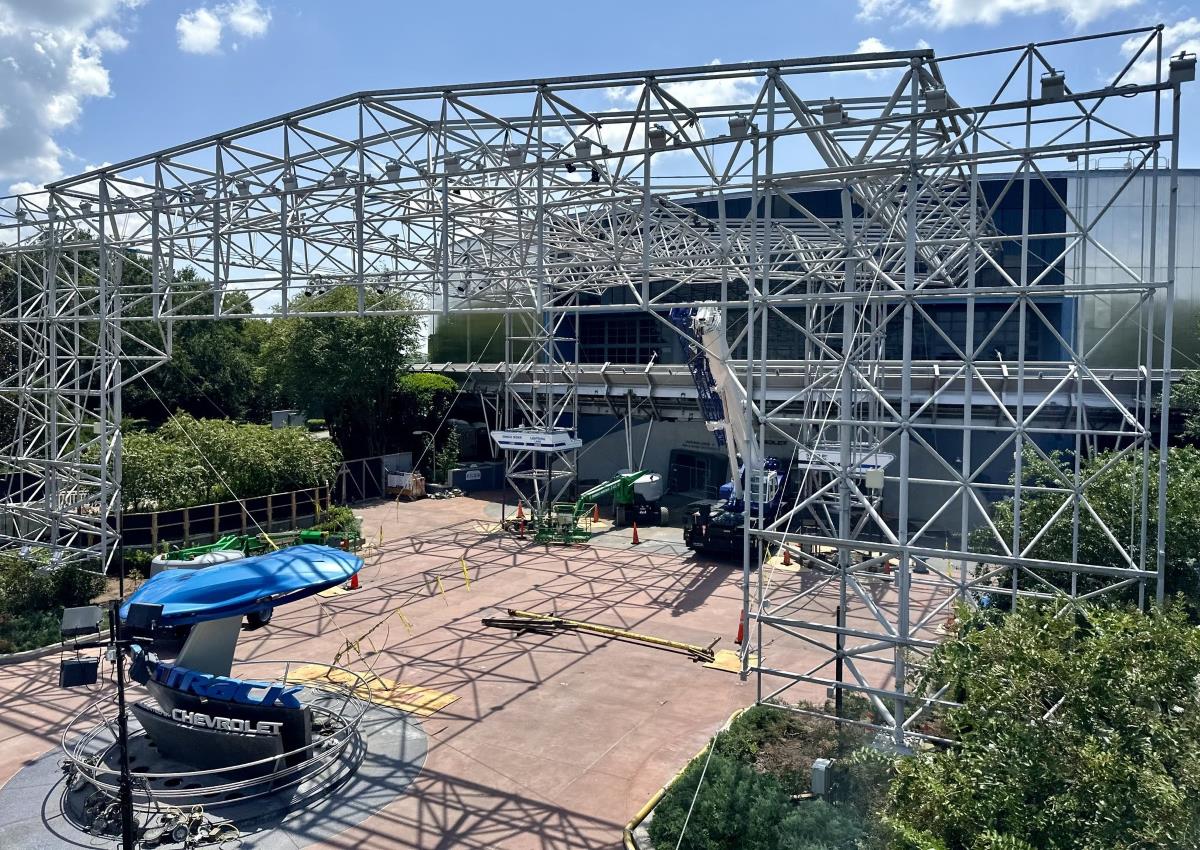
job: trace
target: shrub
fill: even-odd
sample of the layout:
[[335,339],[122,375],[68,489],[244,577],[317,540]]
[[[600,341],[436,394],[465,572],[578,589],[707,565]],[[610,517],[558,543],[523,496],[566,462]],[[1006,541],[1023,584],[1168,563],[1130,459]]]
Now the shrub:
[[959,635],[934,649],[922,687],[925,694],[942,690],[962,698],[963,705],[946,711],[946,723],[959,743],[955,748],[922,753],[898,762],[886,818],[897,834],[893,847],[962,850],[1035,847],[1044,850],[1082,850],[1195,848],[1200,845],[1200,633],[1189,621],[1180,604],[1148,613],[1082,604],[1071,616],[1061,616],[1057,607],[1025,605],[999,620],[978,618],[962,611]]
[[203,420],[179,414],[155,432],[136,432],[126,435],[123,445],[122,499],[125,510],[168,509],[311,488],[332,483],[342,457],[332,441],[314,441],[301,429],[238,424],[223,420]]
[[88,572],[74,564],[51,568],[44,557],[30,558],[2,556],[0,560],[0,652],[13,652],[52,644],[59,640],[61,615],[64,608],[89,604],[106,587],[103,576]]
[[793,803],[783,785],[771,775],[761,773],[731,757],[721,754],[717,749],[705,765],[705,756],[696,759],[670,788],[655,809],[648,831],[654,846],[695,850],[831,850],[850,846],[863,832],[860,820],[852,808],[817,800],[809,800]]
[[359,523],[352,509],[348,507],[335,505],[320,513],[319,520],[313,527],[318,530],[340,534],[352,533],[356,535],[360,533]]
[[325,418],[311,418],[306,420],[305,424],[308,431],[313,432],[322,431],[326,429],[327,425]]

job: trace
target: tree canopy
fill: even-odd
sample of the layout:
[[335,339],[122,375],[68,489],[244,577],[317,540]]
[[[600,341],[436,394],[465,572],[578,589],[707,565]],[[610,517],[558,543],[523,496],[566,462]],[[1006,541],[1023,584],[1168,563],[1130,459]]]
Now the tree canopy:
[[[358,294],[354,287],[340,286],[313,297],[299,296],[290,303],[291,316],[273,320],[271,332],[262,348],[263,363],[282,400],[326,419],[332,435],[348,458],[380,455],[395,446],[397,436],[388,419],[398,395],[398,380],[415,354],[419,340],[419,322],[411,316],[359,317],[308,316],[304,313],[356,310]],[[367,304],[378,309],[404,309],[409,306],[399,294],[371,294]]]
[[1145,614],[1135,610],[1085,605],[1062,612],[1051,606],[1022,605],[1012,614],[960,612],[960,633],[935,649],[919,692],[929,695],[945,685],[947,698],[963,702],[943,717],[958,745],[899,760],[886,812],[894,850],[1108,850],[1115,848],[1194,848],[1200,846],[1200,635],[1177,604]]
[[[1021,513],[1023,529],[1040,529],[1049,522],[1050,526],[1029,552],[1031,558],[1119,566],[1128,566],[1097,521],[1098,516],[1137,561],[1140,555],[1140,522],[1130,523],[1136,507],[1140,506],[1143,458],[1140,452],[1103,452],[1081,462],[1081,480],[1090,481],[1083,490],[1096,516],[1087,511],[1079,512],[1078,557],[1072,558],[1072,513],[1069,506],[1053,518],[1070,494],[1025,491],[1022,495]],[[1200,450],[1189,446],[1169,447],[1167,457],[1168,473],[1166,547],[1166,594],[1182,593],[1195,601],[1199,584],[1194,562],[1200,555]],[[1063,457],[1053,455],[1054,465],[1031,453],[1025,454],[1022,479],[1026,485],[1070,486],[1071,473]],[[993,519],[1001,534],[1011,538],[1014,516],[1013,499],[1006,499],[993,506]],[[1158,524],[1156,510],[1148,516],[1146,568],[1155,569]],[[1078,579],[1077,591],[1081,594],[1112,583],[1111,579],[1082,575]],[[1071,576],[1059,571],[1037,570],[1043,579],[1065,590],[1069,588]],[[1126,588],[1114,594],[1116,599],[1136,599],[1136,588]],[[1158,470],[1158,452],[1150,452],[1150,471]],[[1018,579],[1027,589],[1037,589],[1027,575]],[[1152,478],[1150,495],[1153,506],[1156,484]]]

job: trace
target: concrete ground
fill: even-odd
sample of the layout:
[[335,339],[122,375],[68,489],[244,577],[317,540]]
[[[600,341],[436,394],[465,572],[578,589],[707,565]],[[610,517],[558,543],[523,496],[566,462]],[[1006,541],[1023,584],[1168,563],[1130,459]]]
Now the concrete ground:
[[[429,754],[422,773],[399,801],[316,846],[343,848],[582,848],[619,846],[622,825],[696,752],[734,710],[755,701],[755,685],[667,651],[580,634],[521,635],[482,626],[479,619],[513,608],[557,613],[681,641],[733,649],[740,608],[740,568],[680,554],[678,529],[646,529],[642,546],[630,547],[628,529],[613,530],[588,547],[547,548],[496,534],[497,505],[481,497],[410,503],[385,502],[359,509],[369,543],[361,590],[330,598],[314,598],[277,610],[270,628],[243,634],[238,658],[338,662],[404,683],[456,695],[457,700],[421,722],[429,738]],[[0,669],[0,784],[57,743],[64,725],[86,702],[85,696],[56,687],[57,656]],[[767,648],[772,665],[805,670],[825,660],[821,650],[797,641]],[[822,697],[818,687],[790,689],[789,699]]]

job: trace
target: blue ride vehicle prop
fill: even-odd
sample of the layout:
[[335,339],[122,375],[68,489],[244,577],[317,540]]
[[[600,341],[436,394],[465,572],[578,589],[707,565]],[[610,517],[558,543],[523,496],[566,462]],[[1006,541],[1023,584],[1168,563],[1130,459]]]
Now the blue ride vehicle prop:
[[245,616],[252,628],[267,623],[275,606],[299,600],[346,582],[362,568],[364,561],[356,555],[324,545],[302,544],[235,561],[192,570],[167,570],[154,575],[133,593],[120,609],[121,621],[127,620],[131,604],[162,605],[157,621],[160,629],[174,629],[208,621]]

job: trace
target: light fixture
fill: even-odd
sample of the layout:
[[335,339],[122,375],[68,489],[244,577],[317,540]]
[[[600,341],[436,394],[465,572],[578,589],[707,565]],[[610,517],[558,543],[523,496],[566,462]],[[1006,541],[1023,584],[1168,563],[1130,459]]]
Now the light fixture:
[[568,173],[575,173],[576,169],[574,162],[570,161],[566,161],[565,168]]
[[590,182],[595,184],[601,182],[601,176],[600,171],[596,168],[591,168],[591,178]]
[[385,169],[385,175],[388,180],[395,181],[400,180],[401,171],[402,167],[401,162],[397,159],[390,159],[386,162]]
[[236,183],[236,187],[239,195],[246,198],[250,193],[250,184],[248,180],[244,179],[239,179]]
[[728,122],[729,124],[730,135],[736,138],[745,137],[749,130],[749,120],[743,115],[737,114],[730,117]]
[[929,88],[925,93],[925,102],[927,110],[932,111],[943,111],[947,109],[948,105],[948,94],[944,87]]
[[333,185],[336,187],[345,187],[347,183],[347,173],[345,169],[340,167],[332,170],[331,174]]
[[828,102],[822,105],[822,120],[825,125],[835,125],[844,123],[846,119],[846,112],[844,106],[831,96]]
[[520,164],[524,161],[525,153],[523,148],[519,146],[512,146],[505,151],[505,155],[510,164],[514,166]]
[[28,211],[23,208],[19,208],[15,211],[15,215],[18,221],[24,221],[28,216]]
[[661,124],[655,124],[648,130],[647,135],[650,147],[654,149],[664,149],[667,145],[667,131]]
[[459,156],[454,154],[445,156],[444,161],[444,166],[446,174],[458,174],[461,170],[461,162]]
[[87,201],[82,201],[79,205],[79,209],[82,214],[86,215],[90,214],[91,210],[91,203]]
[[99,624],[103,615],[102,609],[98,606],[91,605],[64,609],[60,622],[60,634],[64,637],[75,637],[99,632]]
[[1195,80],[1195,75],[1197,58],[1195,54],[1190,54],[1182,51],[1176,56],[1171,58],[1169,65],[1169,83],[1176,84]]
[[1065,75],[1062,71],[1052,70],[1041,76],[1041,98],[1045,100],[1057,100],[1065,97]]
[[584,159],[591,156],[591,140],[582,137],[576,139],[574,142],[574,147],[578,158]]
[[298,187],[298,180],[295,174],[291,172],[284,173],[282,180],[282,185],[285,192],[295,192]]

